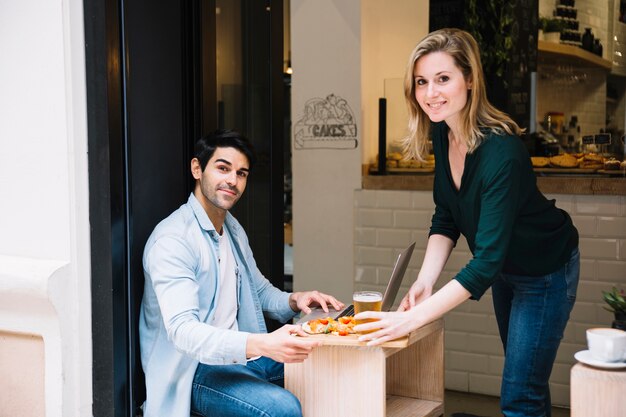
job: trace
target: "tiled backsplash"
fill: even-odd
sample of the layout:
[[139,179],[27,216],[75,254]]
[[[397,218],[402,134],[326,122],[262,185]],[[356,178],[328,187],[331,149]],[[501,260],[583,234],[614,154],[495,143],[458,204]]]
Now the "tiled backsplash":
[[[567,124],[573,114],[577,116],[581,130],[581,135],[595,134],[606,127],[606,108],[607,72],[602,69],[586,68],[568,65],[564,66],[552,61],[549,66],[541,62],[538,67],[537,96],[537,120],[542,122],[547,112],[564,112]],[[612,54],[609,42],[609,8],[614,5],[608,0],[577,0],[575,6],[580,27],[580,32],[584,34],[585,28],[591,28],[595,38],[599,39],[603,47],[603,58],[609,60]],[[540,0],[539,5],[539,16],[550,17],[559,0]],[[623,116],[616,123],[618,127],[623,127]]]
[[[612,315],[603,309],[601,291],[615,286],[626,287],[626,196],[549,195],[548,198],[556,199],[558,206],[569,212],[580,233],[581,271],[577,300],[564,336],[551,377],[552,400],[555,405],[569,405],[569,370],[575,362],[574,353],[585,348],[585,329],[595,326],[611,326]],[[418,242],[399,294],[404,294],[415,279],[424,255],[430,221],[434,207],[431,191],[399,191],[359,190],[355,193],[355,289],[384,289],[391,272],[391,267],[397,254],[412,241]],[[446,388],[457,390],[499,396],[503,356],[489,291],[479,302],[467,301],[445,316],[445,346]],[[471,258],[465,239],[461,238],[452,254],[438,283],[437,288],[449,281]]]
[[[537,94],[537,121],[543,121],[547,112],[564,112],[566,124],[571,119],[572,115],[576,115],[581,129],[581,135],[595,134],[605,127],[606,123],[606,71],[600,69],[582,68],[572,69],[579,75],[584,74],[585,82],[571,82],[567,80],[567,68],[561,68],[552,66],[540,65],[538,69]],[[543,74],[551,74],[553,78],[545,78]],[[568,133],[576,135],[576,131]]]

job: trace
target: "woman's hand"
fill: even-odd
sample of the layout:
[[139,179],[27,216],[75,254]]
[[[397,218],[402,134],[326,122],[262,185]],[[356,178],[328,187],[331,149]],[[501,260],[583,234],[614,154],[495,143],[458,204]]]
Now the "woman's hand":
[[355,316],[356,320],[371,319],[379,319],[376,321],[357,325],[354,329],[357,333],[370,330],[376,330],[371,333],[364,334],[359,337],[359,341],[368,341],[367,346],[374,346],[404,336],[425,324],[419,321],[417,309],[407,311],[387,312],[380,312],[368,311],[360,313]]
[[414,282],[408,292],[402,300],[398,309],[400,312],[409,310],[431,296],[433,287],[423,284],[419,279]]

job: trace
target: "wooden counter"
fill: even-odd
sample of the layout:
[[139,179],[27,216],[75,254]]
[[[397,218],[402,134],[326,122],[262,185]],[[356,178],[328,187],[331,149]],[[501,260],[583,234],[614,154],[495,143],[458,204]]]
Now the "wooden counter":
[[311,336],[323,341],[323,345],[315,348],[307,360],[302,363],[285,363],[285,388],[293,393],[301,402],[304,417],[331,417],[347,416],[370,417],[438,417],[444,415],[444,336],[443,319],[438,319],[403,338],[385,343],[380,346],[369,347],[352,337],[322,335]]
[[[536,181],[541,192],[547,194],[599,195],[621,195],[626,196],[626,178],[620,177],[573,175],[569,176],[538,176]],[[432,190],[433,185],[434,175],[429,174],[427,175],[386,175],[382,176],[372,175],[364,175],[362,178],[362,188],[374,190],[392,190],[425,191]]]

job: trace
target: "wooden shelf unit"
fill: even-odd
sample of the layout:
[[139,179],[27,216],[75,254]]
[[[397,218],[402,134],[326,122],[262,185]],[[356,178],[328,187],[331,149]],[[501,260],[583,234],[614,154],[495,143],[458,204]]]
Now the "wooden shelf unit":
[[301,402],[304,417],[352,416],[367,417],[438,417],[444,415],[444,347],[443,320],[440,319],[417,330],[406,337],[374,347],[368,347],[358,341],[356,337],[346,337],[327,335],[310,336],[323,341],[323,345],[315,349],[304,363],[285,364],[285,388],[292,392]]
[[626,372],[623,370],[609,370],[599,369],[579,363],[573,366],[570,372],[571,417],[622,417],[625,415],[624,403],[624,394],[626,391]]
[[564,44],[539,40],[538,43],[538,55],[540,59],[552,63],[556,61],[560,61],[569,64],[585,67],[592,67],[601,68],[610,71],[612,68],[612,62],[580,48],[580,47]]

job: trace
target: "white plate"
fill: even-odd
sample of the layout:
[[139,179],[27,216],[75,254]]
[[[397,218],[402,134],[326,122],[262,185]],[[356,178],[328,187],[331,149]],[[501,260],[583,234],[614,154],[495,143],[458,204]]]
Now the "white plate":
[[578,352],[574,355],[576,360],[585,364],[595,367],[606,369],[619,369],[626,368],[626,362],[606,362],[598,360],[593,358],[589,350],[584,350]]

